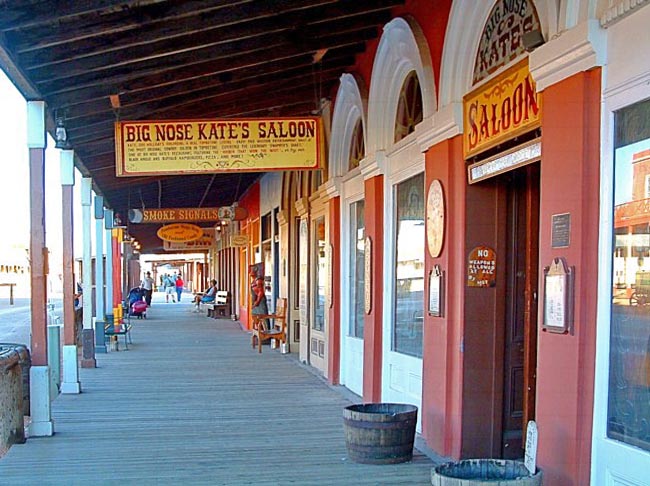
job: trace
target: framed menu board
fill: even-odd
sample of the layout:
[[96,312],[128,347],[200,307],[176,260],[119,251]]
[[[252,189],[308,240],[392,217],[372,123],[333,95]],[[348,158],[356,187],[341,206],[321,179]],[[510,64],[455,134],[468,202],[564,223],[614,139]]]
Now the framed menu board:
[[564,258],[556,257],[553,261],[550,266],[544,269],[544,293],[543,310],[544,314],[542,327],[545,331],[557,333],[572,333],[573,315],[573,306],[574,274],[573,267],[568,267]]

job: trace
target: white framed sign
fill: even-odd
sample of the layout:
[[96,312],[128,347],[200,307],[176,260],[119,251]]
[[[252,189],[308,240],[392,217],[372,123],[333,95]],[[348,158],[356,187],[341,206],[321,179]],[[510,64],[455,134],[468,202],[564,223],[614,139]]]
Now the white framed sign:
[[544,313],[542,330],[557,333],[564,333],[571,332],[572,328],[573,292],[573,269],[567,266],[564,258],[556,257],[553,261],[550,266],[544,269],[544,296],[543,309]]

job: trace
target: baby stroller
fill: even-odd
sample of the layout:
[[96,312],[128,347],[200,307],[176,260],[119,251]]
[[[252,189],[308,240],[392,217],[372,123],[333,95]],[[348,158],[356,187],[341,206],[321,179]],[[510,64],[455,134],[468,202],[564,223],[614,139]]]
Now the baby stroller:
[[144,290],[139,287],[137,287],[130,290],[128,294],[128,305],[129,309],[128,313],[128,317],[136,317],[139,319],[146,318],[147,303],[143,300],[144,296]]

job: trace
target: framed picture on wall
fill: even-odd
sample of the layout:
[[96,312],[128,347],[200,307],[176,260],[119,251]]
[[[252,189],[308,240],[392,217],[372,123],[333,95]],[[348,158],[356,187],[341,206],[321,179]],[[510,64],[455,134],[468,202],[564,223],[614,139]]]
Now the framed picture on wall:
[[433,269],[429,271],[429,287],[428,310],[429,315],[436,317],[442,317],[444,314],[443,303],[444,305],[444,274],[439,265],[434,265]]

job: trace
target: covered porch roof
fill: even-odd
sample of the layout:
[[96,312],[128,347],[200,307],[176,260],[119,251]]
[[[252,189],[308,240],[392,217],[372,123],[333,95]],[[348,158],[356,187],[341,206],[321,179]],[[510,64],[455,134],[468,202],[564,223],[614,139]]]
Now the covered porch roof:
[[[392,16],[391,9],[403,4],[404,0],[180,0],[89,0],[73,2],[21,0],[0,0],[0,65],[27,100],[46,101],[49,133],[53,133],[55,116],[64,117],[68,135],[76,155],[76,164],[83,174],[93,178],[95,191],[104,197],[106,205],[124,215],[131,206],[140,208],[221,206],[233,204],[262,174],[258,173],[221,173],[198,175],[116,178],[114,126],[115,120],[181,119],[318,115],[322,99],[331,97],[341,75],[354,67],[357,55],[365,51],[367,42],[378,37],[381,28]],[[161,242],[156,236],[157,225],[141,225],[128,229],[141,243],[143,252],[162,252]]]

